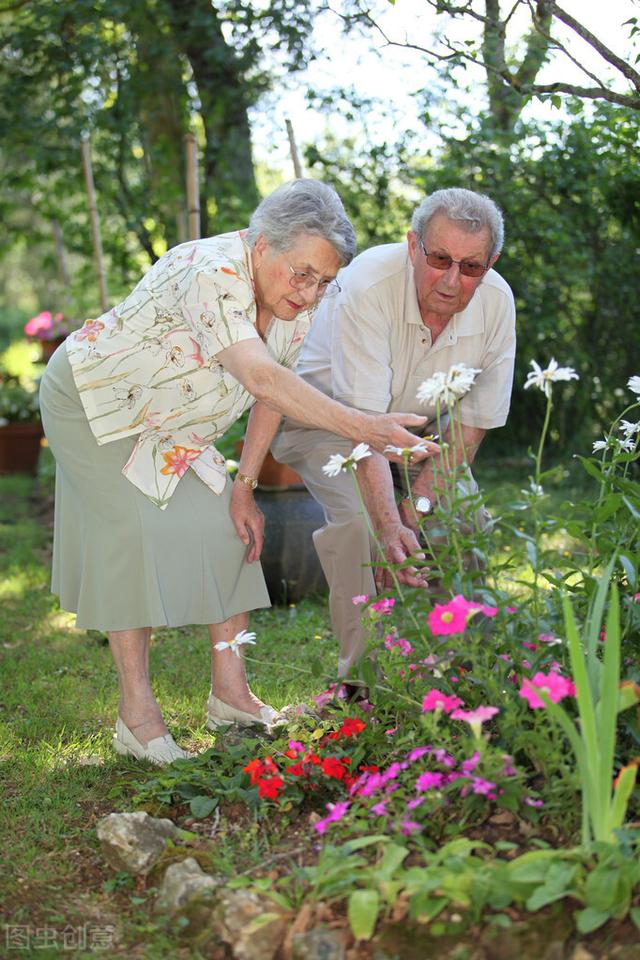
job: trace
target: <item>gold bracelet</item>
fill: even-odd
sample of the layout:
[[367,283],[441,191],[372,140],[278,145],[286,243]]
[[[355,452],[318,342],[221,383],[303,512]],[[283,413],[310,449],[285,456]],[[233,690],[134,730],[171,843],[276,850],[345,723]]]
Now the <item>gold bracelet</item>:
[[258,485],[258,480],[247,475],[237,471],[236,475],[236,479],[248,486],[254,491]]

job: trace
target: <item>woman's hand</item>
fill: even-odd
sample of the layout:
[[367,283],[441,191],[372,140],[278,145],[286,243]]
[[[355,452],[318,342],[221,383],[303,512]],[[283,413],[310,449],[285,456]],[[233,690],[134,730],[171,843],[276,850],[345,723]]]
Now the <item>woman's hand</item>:
[[253,491],[245,484],[235,481],[233,488],[230,507],[230,515],[238,535],[245,546],[249,547],[246,558],[249,563],[259,560],[264,542],[264,516],[255,501]]

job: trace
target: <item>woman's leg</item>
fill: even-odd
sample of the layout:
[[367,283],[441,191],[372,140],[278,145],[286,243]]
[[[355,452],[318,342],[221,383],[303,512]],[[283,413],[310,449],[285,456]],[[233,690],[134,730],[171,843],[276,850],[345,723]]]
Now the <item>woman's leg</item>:
[[244,663],[244,647],[239,647],[240,657],[230,649],[216,650],[214,645],[221,641],[229,642],[242,630],[247,629],[249,620],[247,612],[233,616],[220,624],[210,624],[208,628],[211,642],[211,688],[214,696],[236,709],[257,715],[264,703],[251,692],[247,682]]
[[118,712],[121,719],[138,741],[145,747],[149,741],[165,735],[167,731],[161,712],[151,688],[149,673],[149,653],[151,628],[109,632],[109,644],[118,675],[120,698]]

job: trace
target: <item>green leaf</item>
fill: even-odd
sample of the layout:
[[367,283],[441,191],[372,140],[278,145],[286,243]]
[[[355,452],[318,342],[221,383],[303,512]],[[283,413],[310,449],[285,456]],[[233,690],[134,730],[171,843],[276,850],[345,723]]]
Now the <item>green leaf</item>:
[[629,916],[638,929],[640,930],[640,907],[632,907],[629,912]]
[[348,918],[354,937],[360,940],[369,940],[374,932],[379,910],[379,895],[377,890],[368,889],[354,891],[351,895],[348,902]]
[[193,816],[197,819],[202,819],[206,817],[217,807],[219,802],[217,797],[197,796],[190,801],[190,809]]
[[609,918],[609,913],[588,907],[580,911],[576,912],[575,917],[577,929],[581,933],[588,933],[597,929],[605,923]]
[[408,849],[394,843],[390,843],[386,848],[382,859],[375,865],[374,869],[375,875],[384,881],[389,881],[397,869],[409,853]]

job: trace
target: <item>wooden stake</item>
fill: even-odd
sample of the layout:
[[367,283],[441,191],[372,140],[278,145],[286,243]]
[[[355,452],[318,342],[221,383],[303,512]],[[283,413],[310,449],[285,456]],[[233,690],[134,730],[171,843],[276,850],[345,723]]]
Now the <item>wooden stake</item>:
[[289,118],[285,118],[285,122],[290,146],[290,151],[294,169],[295,177],[298,178],[303,178],[303,171],[297,148],[292,124]]
[[89,137],[85,136],[81,141],[81,149],[91,226],[94,254],[102,311],[105,312],[109,309],[108,296],[105,276],[99,217],[92,168]]
[[188,235],[191,240],[200,239],[200,204],[199,197],[197,141],[194,133],[189,133],[184,136],[186,159],[186,180],[188,223]]

